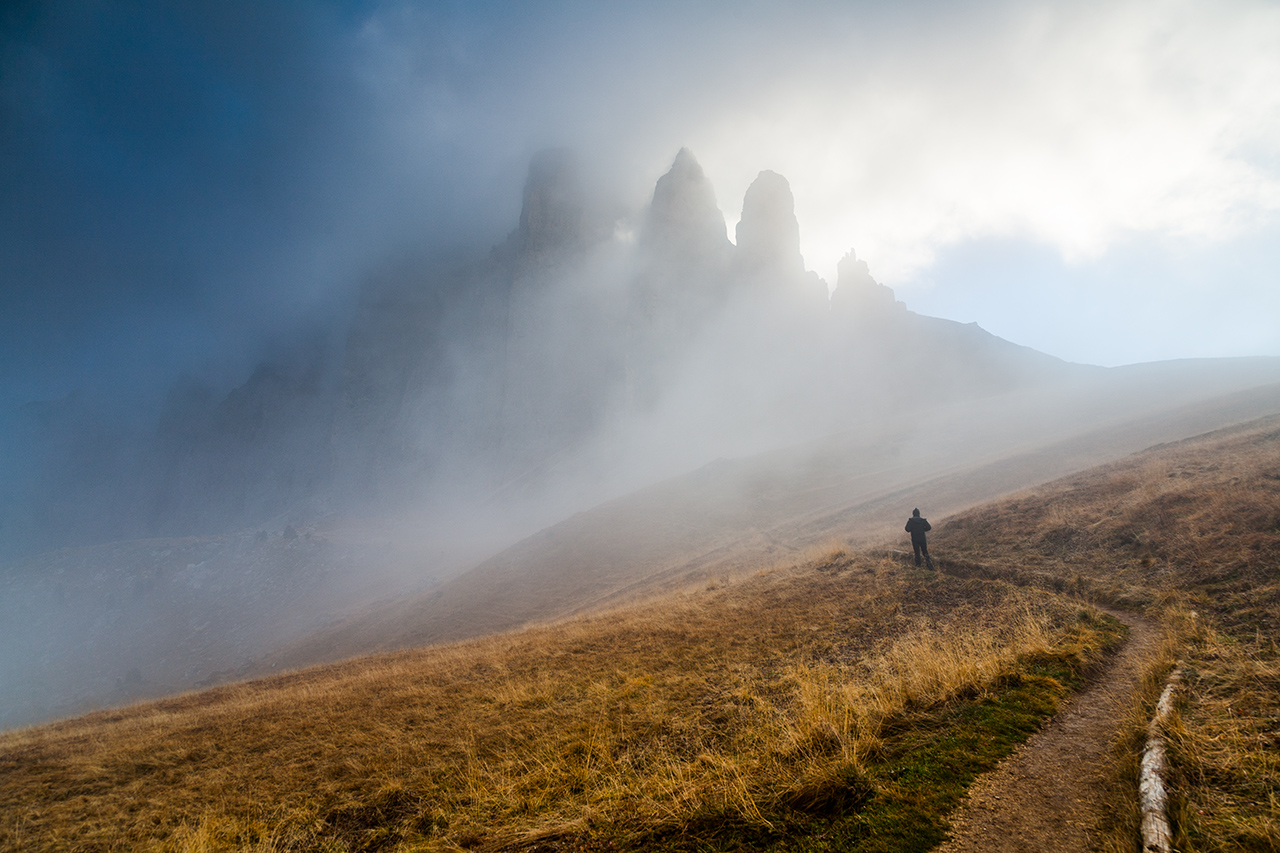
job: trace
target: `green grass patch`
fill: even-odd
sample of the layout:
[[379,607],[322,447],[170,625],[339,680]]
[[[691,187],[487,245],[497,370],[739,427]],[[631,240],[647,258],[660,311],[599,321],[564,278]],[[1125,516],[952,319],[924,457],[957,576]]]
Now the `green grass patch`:
[[548,850],[652,850],[688,853],[768,850],[789,853],[907,853],[930,850],[946,838],[948,817],[977,776],[991,769],[1053,716],[1066,696],[1084,686],[1101,656],[1117,648],[1127,634],[1126,627],[1109,616],[1082,627],[1082,642],[1059,653],[1021,660],[1017,671],[1004,677],[987,693],[898,717],[886,729],[881,752],[862,770],[851,767],[833,767],[831,789],[824,795],[816,791],[803,810],[785,805],[763,814],[773,828],[743,822],[741,818],[708,814],[687,822],[618,838],[577,839],[573,845],[544,848]]

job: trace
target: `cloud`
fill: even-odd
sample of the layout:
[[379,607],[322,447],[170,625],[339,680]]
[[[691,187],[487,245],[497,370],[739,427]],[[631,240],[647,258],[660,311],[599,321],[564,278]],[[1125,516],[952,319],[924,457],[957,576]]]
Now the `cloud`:
[[938,248],[975,239],[1018,237],[1054,247],[1069,261],[1092,259],[1136,233],[1208,241],[1224,241],[1273,222],[1280,205],[1280,56],[1273,48],[1280,36],[1280,8],[1256,3],[1149,3],[1014,5],[958,22],[946,16],[899,41],[880,43],[815,71],[812,63],[774,82],[772,90],[739,109],[720,112],[691,142],[710,173],[744,186],[761,161],[791,178],[804,231],[806,257],[824,273],[850,243],[888,280],[909,277],[931,264]]

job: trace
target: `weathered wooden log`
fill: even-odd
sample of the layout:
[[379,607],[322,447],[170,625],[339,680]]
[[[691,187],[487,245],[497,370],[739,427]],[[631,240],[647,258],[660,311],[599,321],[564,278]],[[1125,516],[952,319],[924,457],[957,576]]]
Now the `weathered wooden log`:
[[1167,816],[1167,797],[1164,785],[1164,778],[1166,774],[1166,753],[1161,728],[1172,708],[1175,689],[1180,677],[1180,671],[1174,670],[1157,704],[1154,715],[1148,726],[1148,737],[1140,765],[1139,788],[1143,850],[1147,853],[1172,853],[1172,835]]

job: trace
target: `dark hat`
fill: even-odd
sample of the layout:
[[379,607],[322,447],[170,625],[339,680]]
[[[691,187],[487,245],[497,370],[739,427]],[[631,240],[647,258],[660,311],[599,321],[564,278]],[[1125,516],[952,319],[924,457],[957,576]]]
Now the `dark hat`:
[[913,516],[919,516],[920,512],[918,508],[914,509],[913,510]]

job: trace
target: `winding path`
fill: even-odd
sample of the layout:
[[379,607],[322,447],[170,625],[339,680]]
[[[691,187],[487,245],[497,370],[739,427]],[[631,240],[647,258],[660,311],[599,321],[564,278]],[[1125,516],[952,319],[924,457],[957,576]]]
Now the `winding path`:
[[992,771],[978,779],[970,789],[965,801],[951,817],[952,836],[937,849],[941,853],[1018,853],[1092,851],[1098,847],[1097,829],[1104,815],[1114,807],[1105,800],[1104,766],[1109,745],[1141,676],[1141,668],[1159,642],[1159,630],[1150,622],[1134,614],[1103,609],[1129,626],[1130,636],[1105,674],[1087,689],[1068,701],[1050,723]]

